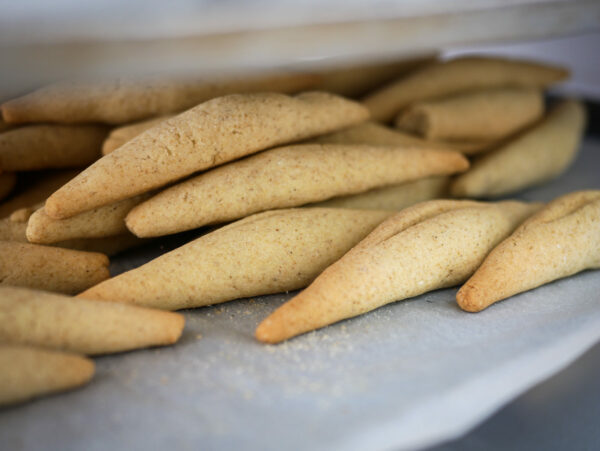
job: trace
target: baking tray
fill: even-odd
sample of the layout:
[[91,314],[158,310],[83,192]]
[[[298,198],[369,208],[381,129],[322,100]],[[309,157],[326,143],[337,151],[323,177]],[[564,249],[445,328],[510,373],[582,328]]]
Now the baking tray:
[[[413,449],[431,445],[463,434],[519,394],[568,365],[600,338],[600,271],[587,271],[514,297],[475,315],[460,311],[454,301],[456,289],[441,290],[382,307],[374,312],[304,335],[279,345],[264,345],[254,341],[253,331],[261,320],[295,293],[287,293],[239,300],[207,308],[184,311],[187,323],[178,345],[96,358],[97,374],[89,386],[65,394],[39,399],[21,406],[0,410],[0,448],[5,449],[117,450],[190,449],[227,450],[335,449],[352,450]],[[600,188],[600,140],[587,138],[574,165],[560,179],[519,194],[520,199],[546,201],[572,190]],[[113,274],[138,265],[202,233],[205,229],[163,239],[113,259]]]

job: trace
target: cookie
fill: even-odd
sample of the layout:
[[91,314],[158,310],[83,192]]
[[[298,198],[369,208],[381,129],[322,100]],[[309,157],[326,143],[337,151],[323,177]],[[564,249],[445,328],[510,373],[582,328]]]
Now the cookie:
[[0,241],[9,241],[24,242],[28,242],[26,238],[25,232],[26,228],[26,222],[14,221],[9,218],[2,218],[0,221]]
[[184,177],[194,172],[207,169],[264,149],[288,142],[304,139],[358,123],[367,119],[369,113],[359,104],[334,95],[320,92],[311,92],[292,97],[274,93],[265,93],[227,96],[211,100],[163,122],[139,135],[115,151],[103,157],[51,196],[46,202],[45,211],[51,217],[60,219],[148,191]]
[[429,177],[410,182],[403,183],[375,189],[366,192],[348,196],[337,197],[324,201],[306,205],[310,207],[343,208],[360,209],[400,210],[420,202],[446,197],[449,182],[449,178],[444,176]]
[[464,171],[468,166],[468,161],[460,154],[452,151],[409,147],[398,147],[322,144],[301,144],[272,149],[239,161],[209,171],[167,189],[132,209],[126,218],[127,227],[138,237],[151,237],[174,233],[210,224],[226,222],[265,210],[293,207],[342,195],[354,194],[378,187],[416,180],[420,178]]
[[30,125],[5,132],[0,135],[0,170],[5,171],[28,171],[44,169],[83,167],[88,165],[100,157],[102,143],[107,135],[107,129],[101,126],[87,125],[74,126],[54,125]]
[[43,207],[43,203],[39,203],[30,207],[26,207],[16,210],[10,214],[8,218],[13,222],[23,222],[27,223],[32,214],[39,209]]
[[339,258],[392,213],[388,212],[314,208],[267,211],[251,216],[216,230],[155,259],[138,268],[117,276],[87,290],[78,296],[90,299],[111,300],[170,310],[203,306],[240,298],[294,290],[306,286],[325,268]]
[[[85,238],[73,239],[51,243],[54,247],[70,249],[89,252],[96,252],[104,254],[109,257],[138,246],[147,242],[147,240],[140,239],[128,232],[117,235],[100,238]],[[27,222],[29,215],[33,212],[29,209],[16,210],[9,218],[4,218],[0,219],[0,241],[11,241],[23,243],[30,243],[26,236]]]
[[536,88],[515,88],[509,87],[474,91],[434,100],[418,102],[410,106],[397,117],[395,123],[396,127],[404,131],[417,134],[429,140],[490,141],[497,141],[529,126],[541,118],[544,111],[544,102],[541,90]]
[[26,234],[30,243],[49,244],[79,238],[100,238],[128,233],[125,223],[125,217],[132,208],[150,197],[149,193],[137,196],[90,210],[65,219],[53,219],[46,214],[44,208],[40,208],[29,217]]
[[494,197],[506,195],[551,179],[562,173],[575,158],[585,125],[585,111],[580,102],[569,100],[561,103],[551,110],[544,120],[522,134],[475,160],[469,171],[458,176],[450,186],[450,193],[456,197]]
[[92,301],[23,288],[0,286],[0,342],[12,344],[24,344],[44,347],[89,355],[113,353],[154,346],[170,345],[178,341],[184,326],[184,317],[179,314],[112,302]]
[[459,284],[475,271],[488,252],[539,206],[513,201],[490,204],[468,201],[438,200],[418,204],[399,212],[382,223],[362,241],[322,273],[302,292],[278,308],[256,328],[256,338],[262,342],[276,343],[306,332],[367,312],[392,302],[412,297],[430,291]]
[[0,406],[20,403],[37,397],[70,390],[85,384],[93,377],[95,366],[93,360],[73,354],[48,350],[29,346],[0,344]]
[[569,73],[566,69],[559,67],[528,61],[523,61],[499,58],[468,56],[442,62],[433,63],[415,71],[404,77],[372,93],[364,98],[363,102],[369,110],[373,119],[383,122],[389,122],[403,109],[415,102],[437,98],[473,90],[500,87],[533,87],[542,88],[567,78]]
[[522,224],[513,234],[493,249],[470,279],[458,291],[456,298],[459,306],[464,310],[471,312],[478,312],[503,299],[588,269],[600,269],[600,190],[575,192],[557,198]]
[[8,285],[21,286],[71,294],[77,293],[104,280],[109,277],[108,258],[103,254],[53,247],[9,241],[0,241],[0,285]]
[[102,155],[106,155],[112,152],[124,144],[145,131],[157,125],[163,121],[174,116],[172,115],[165,115],[134,123],[115,128],[109,133],[102,146]]
[[52,123],[96,123],[121,124],[172,113],[176,113],[195,106],[204,101],[229,94],[268,91],[288,93],[298,92],[313,87],[320,79],[314,75],[294,73],[263,74],[215,80],[203,78],[178,77],[124,78],[105,81],[67,82],[52,84],[24,96],[5,102],[1,107],[4,120],[10,124],[19,123],[45,122]]
[[52,171],[44,171],[19,175],[19,185],[25,185],[16,189],[16,192],[6,201],[0,204],[0,218],[7,217],[16,210],[23,208],[28,208],[45,201],[49,196],[61,186],[78,174],[79,170],[54,170]]
[[463,141],[446,142],[442,141],[425,140],[413,135],[399,131],[378,123],[369,121],[312,139],[309,141],[326,144],[362,144],[392,146],[401,145],[419,146],[429,148],[437,148],[458,151],[467,155],[479,152],[490,147],[490,141],[475,141],[471,142]]

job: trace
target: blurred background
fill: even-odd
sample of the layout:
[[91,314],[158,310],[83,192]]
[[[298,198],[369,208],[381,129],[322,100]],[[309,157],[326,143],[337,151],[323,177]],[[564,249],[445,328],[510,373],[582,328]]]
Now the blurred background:
[[0,0],[0,60],[2,64],[1,100],[23,93],[50,81],[131,75],[173,73],[215,76],[279,69],[310,70],[331,68],[342,64],[390,61],[438,51],[450,55],[479,51],[522,56],[569,65],[574,69],[574,77],[560,89],[595,97],[599,96],[598,80],[600,76],[596,52],[600,42],[600,2],[593,0],[383,0],[365,2],[358,0],[292,0],[214,1],[209,0],[141,1],[96,0],[83,2],[72,0],[24,0],[19,2]]

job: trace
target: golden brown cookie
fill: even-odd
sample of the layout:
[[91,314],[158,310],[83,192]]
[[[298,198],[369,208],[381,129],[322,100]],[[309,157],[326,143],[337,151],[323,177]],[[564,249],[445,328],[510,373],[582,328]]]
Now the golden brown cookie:
[[544,110],[544,101],[540,88],[520,88],[506,87],[468,92],[434,100],[418,102],[410,106],[397,117],[395,123],[396,127],[404,131],[417,134],[429,140],[464,141],[497,141],[531,125],[542,117]]
[[9,215],[8,219],[13,222],[20,223],[27,223],[32,214],[37,210],[44,207],[42,202],[41,204],[37,204],[30,207],[25,207],[14,211]]
[[22,222],[13,221],[9,218],[2,218],[0,221],[0,241],[6,241],[27,242],[26,235],[25,236],[26,223]]
[[[51,171],[44,171],[28,173],[23,183],[25,186],[18,190],[6,201],[0,204],[0,218],[7,217],[16,210],[23,208],[28,208],[46,200],[49,195],[76,175],[80,171],[76,170],[55,170]],[[23,181],[19,180],[19,186]]]
[[[110,257],[124,251],[138,246],[148,241],[139,238],[128,232],[122,234],[100,238],[87,238],[73,239],[52,243],[54,247],[90,252],[98,252],[106,255]],[[31,209],[23,209],[15,211],[9,218],[4,218],[0,219],[0,241],[11,241],[23,243],[29,243],[26,234],[27,223],[28,217],[27,213],[32,213]]]
[[171,345],[178,340],[184,327],[184,317],[179,314],[112,302],[92,301],[23,288],[0,286],[0,342],[7,343],[40,346],[84,354],[106,354],[153,346]]
[[585,111],[580,102],[569,100],[561,103],[550,111],[543,121],[515,138],[475,160],[471,168],[465,173],[458,176],[451,185],[450,190],[454,197],[496,197],[515,192],[521,189],[541,183],[557,176],[565,170],[575,158],[585,125]]
[[472,141],[474,142],[460,141],[447,142],[441,141],[425,140],[411,134],[405,133],[378,123],[368,121],[339,131],[317,137],[309,141],[326,144],[360,144],[394,146],[403,146],[407,145],[414,146],[419,146],[427,148],[437,148],[458,151],[466,155],[477,153],[490,147],[490,141]]
[[29,217],[26,234],[28,239],[31,243],[48,244],[79,238],[100,238],[128,233],[125,223],[125,218],[128,212],[135,206],[149,198],[150,194],[143,194],[93,209],[65,219],[53,219],[46,214],[44,208],[40,208]]
[[148,191],[184,177],[194,172],[207,169],[264,149],[291,141],[297,141],[358,123],[367,119],[369,113],[359,104],[334,95],[320,92],[309,92],[294,97],[273,93],[265,93],[227,96],[211,100],[163,122],[139,135],[115,151],[102,158],[56,192],[47,200],[45,210],[49,216],[60,219]]
[[378,188],[354,195],[337,197],[327,200],[312,204],[308,204],[307,207],[343,208],[364,209],[399,210],[424,201],[446,197],[450,177],[442,176],[436,177],[429,177],[410,182],[392,185],[386,187]]
[[100,157],[102,143],[107,133],[107,129],[102,126],[86,125],[74,126],[52,125],[30,125],[5,132],[0,135],[0,170],[5,171],[27,171],[45,169],[81,167],[88,165]]
[[354,194],[378,187],[416,180],[420,178],[464,171],[468,166],[468,161],[461,154],[452,151],[409,147],[394,147],[355,145],[316,144],[302,144],[272,149],[199,175],[165,190],[131,210],[126,219],[127,227],[138,237],[149,237],[175,233],[209,224],[226,222],[258,212],[272,209],[293,207],[342,195]]
[[34,288],[70,294],[75,294],[108,278],[109,274],[108,266],[109,262],[108,258],[103,254],[53,247],[9,241],[0,241],[0,285],[10,285]]
[[151,307],[171,310],[209,305],[234,299],[293,290],[306,286],[325,268],[339,258],[383,220],[392,212],[312,208],[268,211],[248,217],[203,236],[140,267],[103,282],[78,295],[83,298],[120,301]]
[[312,284],[295,297],[278,308],[257,327],[256,336],[258,340],[269,343],[276,343],[292,337],[372,310],[386,304],[418,295],[432,290],[453,286],[463,281],[473,273],[490,250],[539,206],[513,201],[490,204],[468,201],[437,200],[417,204],[398,213],[382,223],[361,242],[317,277]]
[[106,155],[112,152],[124,144],[145,131],[157,125],[163,121],[174,116],[172,114],[149,119],[115,128],[109,133],[102,146],[102,155]]
[[418,101],[427,100],[473,90],[507,86],[520,87],[535,87],[542,88],[567,78],[569,73],[566,69],[539,63],[499,58],[468,56],[442,62],[433,63],[415,71],[404,77],[368,95],[363,101],[369,110],[373,119],[383,122],[389,122],[404,108]]
[[26,95],[4,103],[1,107],[4,120],[9,123],[26,123],[39,122],[62,123],[84,123],[97,122],[113,124],[122,124],[156,116],[179,112],[195,106],[204,101],[229,94],[270,91],[274,92],[293,93],[312,88],[320,80],[316,75],[284,72],[212,80],[199,78],[170,77],[135,79],[134,78],[84,82],[66,82],[49,85]]
[[457,293],[457,302],[462,309],[471,312],[478,312],[498,301],[561,278],[567,277],[584,270],[600,268],[600,190],[575,192],[557,198],[522,224],[513,234],[493,249],[473,275]]
[[0,344],[0,406],[14,404],[26,401],[32,398],[69,390],[85,384],[93,377],[95,365],[92,360],[78,355],[28,346]]

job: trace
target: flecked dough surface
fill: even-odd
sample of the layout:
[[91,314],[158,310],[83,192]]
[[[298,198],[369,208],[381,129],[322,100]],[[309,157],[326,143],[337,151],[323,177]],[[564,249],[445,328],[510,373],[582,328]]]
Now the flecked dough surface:
[[104,126],[86,125],[73,126],[57,125],[30,125],[5,132],[0,135],[0,170],[5,171],[25,171],[47,169],[81,167],[88,165],[100,157],[102,144],[108,131]]
[[580,102],[569,100],[560,103],[539,123],[522,134],[475,160],[469,171],[457,177],[450,186],[451,194],[456,197],[496,197],[515,192],[551,179],[562,173],[574,160],[581,140],[586,120],[585,110]]
[[165,121],[137,136],[113,152],[103,157],[53,194],[46,202],[45,209],[49,216],[62,219],[93,208],[146,192],[201,170],[207,169],[261,150],[289,142],[308,138],[362,122],[368,118],[368,111],[360,104],[331,94],[320,92],[309,92],[293,97],[275,93],[267,93],[231,95],[213,99]]
[[210,99],[234,93],[257,92],[267,91],[291,93],[309,89],[320,80],[313,75],[292,73],[272,73],[254,77],[248,76],[218,80],[198,79],[179,77],[120,78],[112,80],[56,83],[44,87],[21,97],[2,103],[1,108],[4,120],[10,123],[46,122],[55,123],[84,123],[97,122],[113,124],[122,124],[160,115],[182,111]]
[[0,342],[7,343],[40,346],[84,354],[104,354],[154,346],[168,345],[178,341],[184,326],[184,317],[180,314],[110,302],[92,301],[23,288],[0,286]]
[[269,211],[257,214],[233,223],[201,237],[142,266],[101,283],[78,296],[84,298],[117,301],[170,310],[208,305],[245,297],[294,290],[306,286],[325,268],[339,258],[393,212],[343,209],[308,208]]
[[368,121],[363,123],[312,139],[309,141],[326,144],[359,144],[393,146],[421,146],[427,148],[437,148],[458,151],[467,155],[480,152],[490,147],[490,141],[454,141],[450,142],[429,140],[425,140],[413,134],[405,133],[376,122]]
[[348,196],[337,197],[317,203],[307,205],[307,207],[345,208],[364,209],[399,210],[424,201],[447,197],[449,177],[443,176],[436,177],[428,177],[411,182],[407,182],[374,189],[366,192]]
[[[53,243],[50,245],[56,247],[104,254],[109,257],[147,242],[147,240],[140,239],[129,232],[116,235],[98,238],[80,238],[70,239]],[[10,241],[22,243],[30,243],[26,236],[27,222],[29,217],[26,213],[29,209],[20,209],[15,212],[9,217],[0,219],[0,241]],[[20,213],[25,213],[24,216]]]
[[48,350],[29,346],[0,344],[0,406],[20,403],[36,397],[69,390],[80,386],[88,382],[93,376],[95,368],[94,362],[90,359],[73,354]]
[[74,170],[53,170],[51,171],[44,171],[34,176],[34,180],[31,179],[27,180],[26,186],[14,194],[7,200],[0,204],[0,218],[7,217],[16,210],[23,208],[28,208],[45,201],[49,196],[61,186],[74,177],[80,171]]
[[457,293],[457,302],[462,309],[472,312],[478,312],[498,301],[558,279],[566,277],[587,269],[600,268],[600,191],[577,191],[560,197],[551,202],[543,209],[523,223],[513,234],[497,246],[487,257],[479,268]]
[[478,89],[509,86],[518,87],[537,87],[542,88],[567,78],[569,74],[568,69],[527,61],[485,57],[477,57],[469,56],[442,62],[438,62],[425,66],[365,97],[363,102],[369,109],[373,119],[383,122],[389,122],[404,108],[416,102]]
[[132,208],[148,198],[150,194],[143,194],[84,212],[66,219],[54,219],[47,215],[43,207],[34,212],[29,218],[27,228],[27,238],[31,243],[48,244],[78,238],[98,238],[128,233],[125,223],[125,217]]
[[397,117],[395,123],[398,128],[405,131],[415,133],[428,139],[475,141],[492,141],[504,138],[532,124],[543,116],[544,104],[542,92],[539,88],[497,88],[464,93],[441,99],[414,103]]
[[75,294],[108,278],[109,274],[108,266],[109,261],[106,255],[100,253],[79,251],[68,249],[11,241],[0,241],[0,285],[10,285],[28,287],[69,294]]
[[169,188],[134,208],[126,217],[126,224],[133,233],[141,237],[158,236],[195,228],[203,225],[234,220],[260,211],[297,206],[338,196],[359,193],[378,187],[416,180],[425,177],[455,173],[467,170],[468,162],[460,153],[445,150],[408,147],[394,147],[355,145],[315,144],[302,144],[272,149],[257,155],[212,170]]
[[172,115],[167,115],[138,122],[115,128],[109,133],[102,146],[102,154],[106,155],[112,152],[136,136],[157,125],[163,121],[172,117]]
[[328,268],[306,289],[276,310],[259,325],[256,331],[257,339],[264,342],[276,343],[292,337],[369,311],[391,302],[408,298],[436,289],[453,286],[462,282],[474,272],[490,250],[540,206],[513,201],[490,204],[467,201],[437,200],[421,203],[406,209],[387,219],[343,257]]

